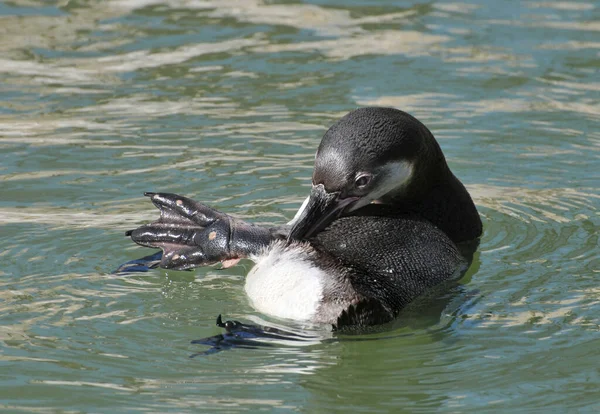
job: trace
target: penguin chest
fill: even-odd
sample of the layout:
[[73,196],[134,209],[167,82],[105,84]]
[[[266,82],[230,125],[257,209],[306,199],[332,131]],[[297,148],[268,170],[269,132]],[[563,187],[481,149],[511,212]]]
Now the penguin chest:
[[323,270],[318,268],[310,259],[308,251],[303,246],[286,246],[276,243],[260,255],[252,258],[257,263],[246,277],[245,290],[253,305],[260,312],[277,317],[303,321],[312,321],[323,298],[323,284],[327,276]]

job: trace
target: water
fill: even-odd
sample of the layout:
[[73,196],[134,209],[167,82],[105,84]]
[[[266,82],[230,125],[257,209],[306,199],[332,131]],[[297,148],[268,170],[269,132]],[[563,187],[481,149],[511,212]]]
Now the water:
[[[485,1],[469,3],[402,1],[169,1],[44,2],[19,0],[0,4],[0,341],[0,407],[8,411],[40,412],[71,411],[275,411],[441,412],[598,410],[600,322],[599,253],[600,159],[600,10],[597,2]],[[125,239],[123,232],[158,216],[143,191],[170,191],[193,197],[224,211],[264,224],[287,222],[307,193],[314,152],[325,129],[348,110],[365,105],[395,106],[416,115],[436,134],[453,170],[469,188],[486,227],[474,264],[456,289],[418,303],[385,332],[252,350],[241,349],[188,359],[189,355],[206,349],[189,341],[221,333],[214,324],[217,314],[244,321],[267,319],[253,310],[242,291],[248,264],[221,271],[209,267],[192,272],[157,271],[128,277],[110,275],[115,266],[150,252]]]

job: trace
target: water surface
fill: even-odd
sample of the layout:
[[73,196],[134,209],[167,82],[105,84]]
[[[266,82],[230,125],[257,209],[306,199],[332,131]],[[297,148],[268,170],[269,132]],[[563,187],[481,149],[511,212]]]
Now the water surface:
[[[0,4],[0,342],[0,406],[8,411],[161,412],[276,410],[280,411],[427,412],[599,409],[600,361],[599,215],[600,197],[600,12],[596,2],[488,1],[456,3],[441,1],[175,1],[131,0],[60,2],[17,0]],[[414,114],[430,128],[439,141],[455,174],[467,185],[483,217],[484,233],[473,265],[457,287],[416,304],[383,332],[252,350],[241,349],[188,359],[203,348],[189,341],[220,333],[214,322],[218,314],[245,321],[270,320],[252,309],[242,289],[249,262],[224,271],[206,267],[190,273],[160,270],[121,278],[110,273],[117,265],[150,252],[125,239],[124,232],[158,216],[143,191],[170,191],[202,200],[219,209],[259,223],[276,224],[289,220],[308,191],[314,152],[325,129],[346,112],[365,105],[393,106]],[[331,337],[326,331],[315,329],[314,334]]]

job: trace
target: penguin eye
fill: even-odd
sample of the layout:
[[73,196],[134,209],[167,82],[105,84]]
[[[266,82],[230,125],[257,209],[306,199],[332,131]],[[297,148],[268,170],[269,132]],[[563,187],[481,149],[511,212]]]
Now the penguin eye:
[[357,177],[357,178],[355,182],[355,187],[361,189],[365,187],[370,183],[372,176],[369,174],[364,174]]

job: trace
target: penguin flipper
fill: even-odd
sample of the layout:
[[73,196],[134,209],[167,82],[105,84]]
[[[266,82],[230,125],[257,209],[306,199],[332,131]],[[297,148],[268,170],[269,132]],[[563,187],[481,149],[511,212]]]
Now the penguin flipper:
[[238,321],[230,320],[223,322],[221,314],[216,319],[216,326],[226,329],[224,333],[209,337],[191,341],[192,344],[198,345],[206,345],[210,347],[209,349],[192,354],[190,359],[199,355],[207,355],[236,348],[249,349],[254,349],[268,347],[272,347],[287,342],[292,342],[313,341],[319,338],[309,335],[305,335],[269,326],[262,326],[242,323]]

